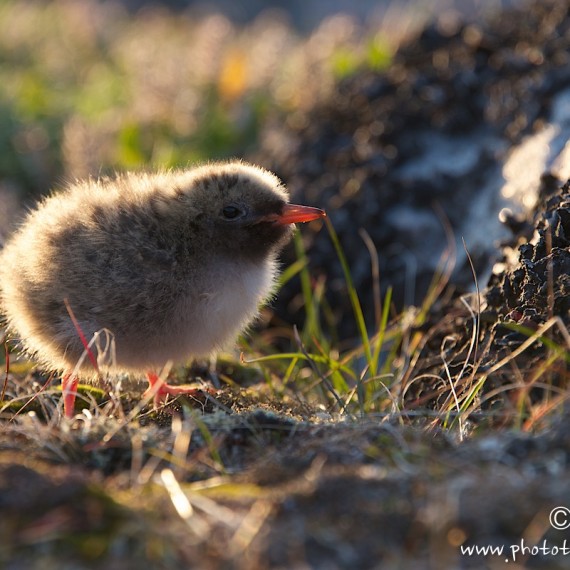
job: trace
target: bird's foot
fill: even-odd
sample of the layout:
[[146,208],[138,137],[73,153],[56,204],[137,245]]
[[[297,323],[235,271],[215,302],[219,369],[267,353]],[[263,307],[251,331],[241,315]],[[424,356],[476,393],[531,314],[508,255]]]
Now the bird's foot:
[[155,407],[156,408],[167,401],[168,396],[177,396],[181,395],[192,396],[196,396],[204,392],[209,392],[214,390],[207,388],[198,388],[185,385],[175,386],[168,384],[155,373],[148,372],[147,375],[149,386],[143,394],[143,400],[152,399]]

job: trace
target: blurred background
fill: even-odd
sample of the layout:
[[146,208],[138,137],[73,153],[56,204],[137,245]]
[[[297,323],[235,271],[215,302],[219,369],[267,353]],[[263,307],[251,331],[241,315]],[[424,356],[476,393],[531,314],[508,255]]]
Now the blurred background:
[[395,8],[404,11],[419,11],[431,16],[442,11],[454,11],[467,18],[476,17],[490,7],[498,8],[513,5],[518,0],[360,0],[356,2],[348,0],[273,0],[269,1],[257,0],[244,0],[240,1],[224,0],[199,1],[185,0],[167,0],[160,2],[150,0],[124,0],[123,4],[131,11],[136,11],[145,6],[159,4],[179,11],[190,10],[196,14],[222,12],[236,24],[246,24],[267,10],[278,10],[296,29],[306,32],[310,31],[328,17],[334,14],[341,13],[351,17],[363,25],[373,19],[381,21],[386,12]]
[[316,102],[325,100],[338,82],[365,69],[381,70],[387,67],[398,44],[435,16],[473,18],[507,3],[494,0],[384,1],[305,0],[267,2],[218,0],[203,2],[172,0],[166,2],[71,0],[47,2],[4,0],[0,4],[0,232],[5,236],[14,221],[18,205],[70,179],[130,168],[187,165],[204,159],[247,155],[259,144],[260,132],[269,118],[300,125]]

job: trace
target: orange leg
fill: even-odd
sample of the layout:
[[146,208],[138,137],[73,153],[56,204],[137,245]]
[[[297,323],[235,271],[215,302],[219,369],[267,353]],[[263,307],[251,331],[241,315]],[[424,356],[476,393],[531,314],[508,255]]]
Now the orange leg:
[[194,396],[206,390],[203,389],[195,388],[188,386],[173,386],[168,384],[158,376],[160,375],[153,372],[147,372],[147,377],[149,384],[149,386],[143,394],[143,400],[153,394],[153,402],[155,407],[157,407],[167,399],[168,395],[176,396],[179,395],[187,395]]
[[71,373],[66,373],[62,378],[62,389],[64,405],[64,410],[65,416],[69,419],[73,418],[75,411],[75,401],[77,392],[77,388],[79,380],[78,376]]

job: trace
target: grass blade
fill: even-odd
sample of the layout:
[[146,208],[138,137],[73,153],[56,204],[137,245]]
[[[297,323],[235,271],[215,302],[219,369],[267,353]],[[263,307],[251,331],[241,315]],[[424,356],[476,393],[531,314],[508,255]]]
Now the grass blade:
[[350,268],[336,232],[328,216],[325,221],[328,230],[336,252],[342,267],[345,280],[347,284],[348,292],[362,342],[367,363],[370,368],[372,363],[372,355],[369,338],[363,313],[359,298],[352,279]]

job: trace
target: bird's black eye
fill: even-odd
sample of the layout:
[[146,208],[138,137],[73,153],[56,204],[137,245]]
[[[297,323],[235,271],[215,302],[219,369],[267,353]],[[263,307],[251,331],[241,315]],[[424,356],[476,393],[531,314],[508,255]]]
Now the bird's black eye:
[[222,211],[222,215],[225,219],[230,220],[234,220],[242,216],[243,212],[238,207],[234,206],[225,206]]

